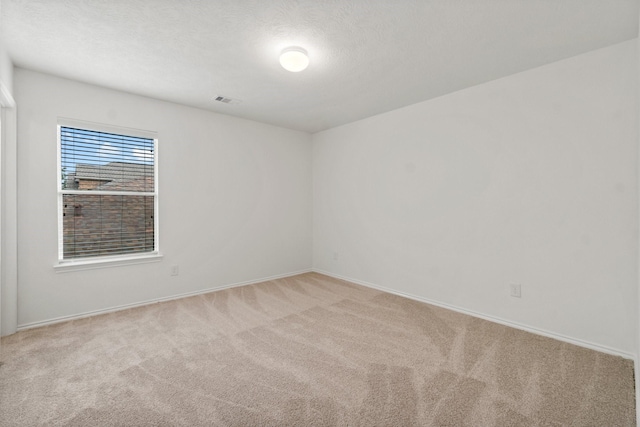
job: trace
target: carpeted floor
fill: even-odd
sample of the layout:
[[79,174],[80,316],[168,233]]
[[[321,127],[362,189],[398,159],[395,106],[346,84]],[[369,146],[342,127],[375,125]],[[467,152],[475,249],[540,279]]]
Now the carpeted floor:
[[316,274],[311,273],[24,331],[2,339],[2,362],[0,369],[0,426],[68,425],[79,426],[447,426],[635,426],[633,362]]

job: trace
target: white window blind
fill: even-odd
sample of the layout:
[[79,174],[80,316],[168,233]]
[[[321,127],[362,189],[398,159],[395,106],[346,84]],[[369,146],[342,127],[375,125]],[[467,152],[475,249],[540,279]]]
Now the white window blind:
[[59,126],[59,200],[59,260],[134,254],[157,251],[157,219],[156,150],[157,142],[156,138],[148,138],[63,126]]

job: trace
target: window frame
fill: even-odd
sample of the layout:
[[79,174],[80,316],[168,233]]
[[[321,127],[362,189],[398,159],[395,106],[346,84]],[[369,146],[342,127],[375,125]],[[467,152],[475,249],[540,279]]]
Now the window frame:
[[[162,257],[159,247],[159,207],[158,152],[159,144],[158,137],[156,132],[110,125],[101,124],[70,119],[59,118],[56,129],[57,149],[56,153],[57,159],[56,179],[57,193],[57,262],[53,265],[57,272],[61,272],[136,264],[159,261]],[[128,254],[121,254],[74,258],[64,258],[64,248],[63,197],[66,194],[96,195],[153,196],[154,200],[154,250],[149,252],[140,252]],[[61,130],[64,126],[85,130],[152,139],[154,144],[154,187],[152,192],[114,191],[92,190],[78,190],[62,189],[62,151]]]

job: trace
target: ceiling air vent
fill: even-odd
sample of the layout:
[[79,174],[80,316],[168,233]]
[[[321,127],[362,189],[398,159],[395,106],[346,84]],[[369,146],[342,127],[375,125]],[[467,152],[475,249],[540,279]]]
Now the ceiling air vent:
[[223,96],[218,96],[214,98],[214,101],[221,102],[227,104],[237,104],[241,102],[240,100],[230,98]]

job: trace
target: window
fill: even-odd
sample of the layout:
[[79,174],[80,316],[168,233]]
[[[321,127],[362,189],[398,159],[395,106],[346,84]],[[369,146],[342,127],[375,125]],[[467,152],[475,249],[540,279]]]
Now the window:
[[75,127],[58,125],[59,152],[58,187],[59,261],[100,260],[154,254],[158,253],[157,190],[157,137],[142,132],[112,133],[79,126]]

